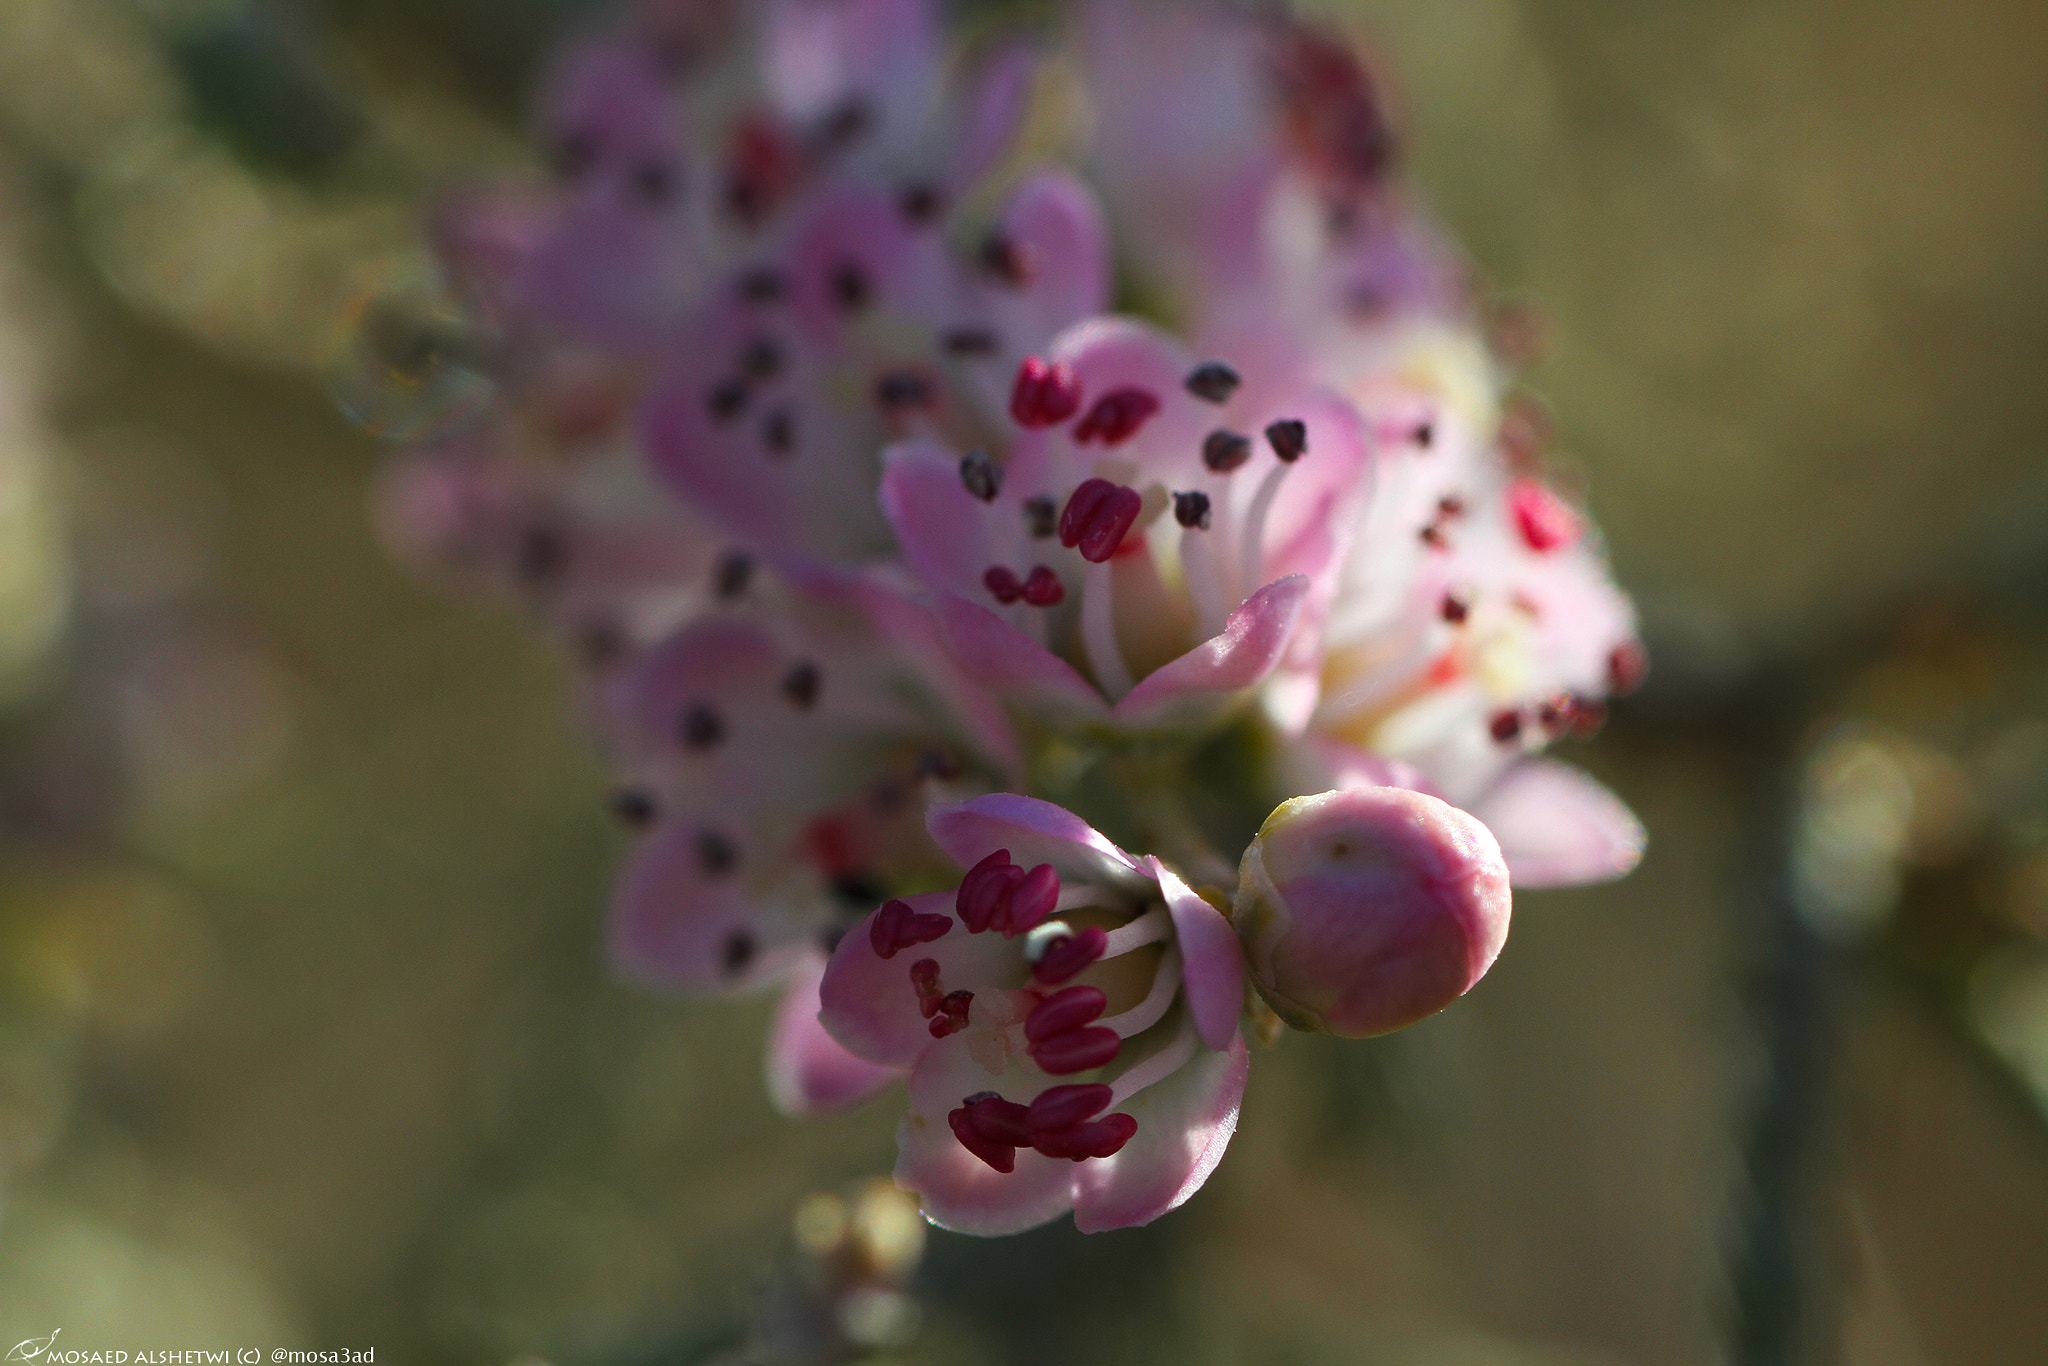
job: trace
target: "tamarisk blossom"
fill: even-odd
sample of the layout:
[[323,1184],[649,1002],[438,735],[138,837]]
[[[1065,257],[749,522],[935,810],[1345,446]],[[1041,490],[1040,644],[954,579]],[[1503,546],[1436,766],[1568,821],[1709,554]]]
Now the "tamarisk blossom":
[[[650,0],[625,29],[569,49],[550,76],[542,122],[555,182],[454,196],[433,225],[443,276],[476,325],[461,350],[495,386],[488,411],[399,458],[380,502],[388,538],[415,564],[520,601],[576,650],[588,722],[618,772],[612,804],[635,841],[609,910],[610,951],[624,973],[687,993],[783,990],[767,1046],[770,1094],[795,1115],[845,1105],[906,1079],[897,1178],[942,1225],[992,1235],[1072,1213],[1083,1231],[1142,1224],[1186,1200],[1222,1158],[1246,1079],[1242,1018],[1357,1036],[1400,1027],[1446,1006],[1484,974],[1506,939],[1509,887],[1595,881],[1633,866],[1643,833],[1617,798],[1543,750],[1592,728],[1644,671],[1631,605],[1611,582],[1593,523],[1546,472],[1534,410],[1482,327],[1459,262],[1402,194],[1381,92],[1347,43],[1266,9],[1087,0],[1072,31],[1097,184],[1015,154],[1034,64],[1022,47],[953,62],[932,5],[911,0]],[[1129,265],[1152,319],[1108,315],[1113,262]]]
[[968,872],[956,889],[887,902],[841,942],[824,977],[822,1023],[851,1052],[878,1065],[908,1070],[910,1109],[899,1129],[898,1183],[919,1193],[927,1217],[946,1227],[982,1234],[1014,1233],[1072,1211],[1082,1232],[1146,1223],[1186,1200],[1218,1164],[1234,1127],[1250,1060],[1238,1027],[1245,982],[1239,943],[1222,913],[1155,858],[1130,856],[1062,808],[1028,797],[994,794],[932,809],[927,822],[934,840]]

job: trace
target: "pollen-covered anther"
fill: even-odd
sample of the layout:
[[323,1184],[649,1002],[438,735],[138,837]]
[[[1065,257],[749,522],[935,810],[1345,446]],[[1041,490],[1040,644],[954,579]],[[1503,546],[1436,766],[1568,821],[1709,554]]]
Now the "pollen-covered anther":
[[1308,447],[1307,429],[1305,423],[1297,419],[1283,419],[1272,422],[1265,427],[1264,434],[1276,457],[1284,463],[1292,464],[1306,454]]
[[1154,393],[1132,386],[1125,386],[1113,390],[1097,399],[1075,429],[1074,440],[1080,444],[1099,439],[1105,446],[1115,446],[1131,438],[1160,408],[1160,401]]
[[959,471],[963,486],[970,495],[984,503],[992,502],[1000,493],[1003,481],[1003,469],[982,452],[976,451],[963,456],[960,462]]
[[1013,604],[1022,598],[1024,585],[1013,571],[1005,566],[990,566],[983,575],[983,586],[1003,605]]
[[968,1027],[970,1022],[971,1004],[974,993],[966,990],[957,990],[947,994],[940,1002],[937,1010],[929,1019],[928,1030],[933,1038],[943,1038]]
[[1252,444],[1249,438],[1239,433],[1220,428],[1211,432],[1203,441],[1202,458],[1205,467],[1216,473],[1225,474],[1235,471],[1249,461],[1252,453]]
[[1219,361],[1209,361],[1198,366],[1186,377],[1185,386],[1189,393],[1208,402],[1219,405],[1228,401],[1241,382],[1240,376],[1233,368]]
[[1064,421],[1079,410],[1082,396],[1078,380],[1065,364],[1053,364],[1033,355],[1020,364],[1011,399],[1010,413],[1021,426],[1034,429],[1048,427]]
[[1103,563],[1114,555],[1142,509],[1142,499],[1136,490],[1099,478],[1091,478],[1079,485],[1069,499],[1060,519],[1058,533],[1062,546],[1078,549],[1083,558],[1092,563]]
[[1570,547],[1580,539],[1583,529],[1580,517],[1572,508],[1546,486],[1532,479],[1520,479],[1511,487],[1509,498],[1514,519],[1524,541],[1531,550],[1541,553]]
[[1040,985],[1051,986],[1068,980],[1101,958],[1107,949],[1108,935],[1102,928],[1092,926],[1054,937],[1045,943],[1032,965],[1032,979]]
[[935,941],[948,933],[952,927],[952,919],[944,914],[916,912],[907,902],[895,898],[881,906],[869,922],[870,945],[880,958],[889,959],[902,949]]
[[1207,530],[1210,526],[1212,514],[1211,500],[1205,492],[1196,491],[1176,492],[1172,495],[1175,520],[1182,528]]
[[1033,567],[1023,582],[1020,590],[1023,601],[1031,606],[1043,608],[1054,606],[1064,600],[1065,588],[1055,571],[1044,564]]

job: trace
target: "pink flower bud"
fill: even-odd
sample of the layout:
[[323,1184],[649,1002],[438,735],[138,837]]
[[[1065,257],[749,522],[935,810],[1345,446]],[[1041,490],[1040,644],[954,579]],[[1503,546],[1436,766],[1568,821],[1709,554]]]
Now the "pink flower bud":
[[1509,875],[1495,838],[1476,818],[1435,798],[1403,788],[1367,786],[1295,798],[1276,807],[1243,857],[1232,920],[1246,949],[1250,977],[1274,1011],[1295,1028],[1362,1038],[1392,1032],[1436,1012],[1469,989],[1489,968],[1506,940],[1510,911]]

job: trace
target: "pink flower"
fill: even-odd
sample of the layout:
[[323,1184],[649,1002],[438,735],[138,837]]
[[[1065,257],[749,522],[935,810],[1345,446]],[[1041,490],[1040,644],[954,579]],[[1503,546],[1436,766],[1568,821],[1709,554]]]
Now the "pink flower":
[[928,1217],[945,1227],[986,1234],[1019,1231],[1072,1211],[1083,1232],[1144,1224],[1184,1202],[1213,1171],[1233,1130],[1249,1061],[1237,1027],[1244,987],[1241,951],[1223,915],[1155,858],[1133,858],[1065,810],[1033,798],[997,794],[931,810],[931,837],[969,873],[957,889],[888,902],[842,940],[823,979],[821,1022],[851,1053],[875,1064],[908,1070],[911,1107],[899,1130],[898,1183],[919,1193]]
[[1337,556],[1370,475],[1366,439],[1352,408],[1314,384],[1246,382],[1229,363],[1199,358],[1149,326],[1122,319],[1097,319],[1073,329],[1016,371],[1011,412],[1018,429],[999,459],[926,440],[902,443],[889,452],[880,499],[910,567],[933,597],[944,638],[963,670],[992,691],[1045,716],[1151,729],[1213,721],[1290,663],[1313,679],[1314,636],[1335,585]]

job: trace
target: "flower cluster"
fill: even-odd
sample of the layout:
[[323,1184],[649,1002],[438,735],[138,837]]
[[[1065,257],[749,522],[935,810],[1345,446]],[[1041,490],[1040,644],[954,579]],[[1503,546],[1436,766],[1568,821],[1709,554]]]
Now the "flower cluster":
[[[1278,15],[1141,0],[1091,0],[1044,42],[953,53],[925,0],[783,0],[747,5],[649,3],[626,28],[565,52],[543,100],[551,181],[453,196],[434,224],[441,270],[477,321],[496,400],[398,458],[384,486],[384,524],[402,556],[521,601],[578,653],[592,724],[619,770],[616,811],[640,833],[612,906],[612,951],[626,972],[688,991],[783,985],[767,1063],[772,1094],[793,1114],[846,1104],[907,1076],[898,1178],[944,1226],[998,1234],[1073,1212],[1084,1231],[1144,1223],[1189,1197],[1222,1157],[1248,1070],[1244,1028],[1274,1022],[1356,1036],[1392,1030],[1445,1006],[1486,971],[1506,936],[1509,888],[1617,877],[1636,861],[1642,832],[1613,795],[1541,751],[1598,726],[1606,698],[1643,674],[1630,605],[1610,582],[1591,523],[1545,477],[1538,428],[1482,332],[1456,262],[1404,198],[1374,83],[1344,42]],[[1146,315],[1109,311],[1113,287]]]

